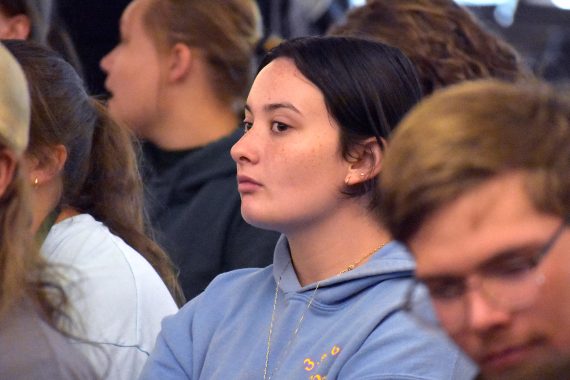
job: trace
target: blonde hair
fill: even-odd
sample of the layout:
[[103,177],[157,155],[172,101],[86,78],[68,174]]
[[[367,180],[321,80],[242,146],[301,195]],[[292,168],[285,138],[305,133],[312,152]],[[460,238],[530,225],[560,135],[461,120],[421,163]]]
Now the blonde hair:
[[148,7],[144,20],[159,48],[170,47],[177,43],[183,43],[191,47],[199,48],[203,53],[209,68],[210,80],[220,100],[240,111],[252,80],[256,46],[261,37],[261,19],[258,7],[254,0],[153,0]]
[[[32,237],[31,227],[32,215],[29,200],[29,190],[27,181],[19,164],[15,170],[13,178],[6,190],[0,197],[0,316],[1,319],[14,307],[25,300],[30,301],[37,306],[42,313],[44,318],[55,328],[59,328],[62,318],[66,318],[67,297],[57,281],[57,275],[41,256],[39,250]],[[0,150],[6,149],[6,143],[0,136]]]
[[[31,222],[31,214],[27,206],[27,197],[24,191],[24,181],[19,169],[17,169],[11,182],[4,193],[0,198],[0,249],[0,315],[3,315],[13,305],[15,300],[22,298],[26,291],[27,268],[30,264],[28,259],[29,241],[26,237],[30,235],[29,226]],[[6,144],[1,140],[0,149],[5,149]]]
[[565,217],[570,214],[570,102],[547,85],[538,83],[509,84],[491,80],[468,82],[440,91],[421,103],[405,118],[397,129],[388,151],[381,176],[382,190],[381,217],[395,238],[405,242],[415,234],[426,219],[436,211],[478,185],[492,178],[508,172],[519,171],[526,173],[525,180],[526,191],[537,210]]

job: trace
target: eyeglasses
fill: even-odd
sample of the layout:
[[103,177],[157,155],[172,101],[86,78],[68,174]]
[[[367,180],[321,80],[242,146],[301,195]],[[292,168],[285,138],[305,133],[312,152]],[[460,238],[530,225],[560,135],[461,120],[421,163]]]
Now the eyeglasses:
[[489,304],[506,311],[514,312],[526,309],[532,305],[538,296],[544,277],[537,269],[545,256],[549,253],[564,230],[570,223],[569,215],[554,232],[545,244],[539,249],[529,249],[501,255],[489,261],[478,270],[476,274],[467,279],[453,276],[422,280],[417,280],[410,288],[406,297],[405,308],[422,323],[430,327],[442,327],[449,333],[456,333],[466,328],[469,312],[469,302],[466,296],[469,291],[478,291]]

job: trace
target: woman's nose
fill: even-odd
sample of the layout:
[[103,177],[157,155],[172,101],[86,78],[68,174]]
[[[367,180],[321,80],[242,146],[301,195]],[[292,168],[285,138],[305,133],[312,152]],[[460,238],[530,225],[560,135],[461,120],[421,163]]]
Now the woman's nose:
[[237,164],[249,162],[252,163],[257,162],[258,158],[258,154],[256,152],[256,148],[255,143],[256,137],[253,128],[244,133],[244,135],[235,143],[231,149],[230,153],[232,158]]

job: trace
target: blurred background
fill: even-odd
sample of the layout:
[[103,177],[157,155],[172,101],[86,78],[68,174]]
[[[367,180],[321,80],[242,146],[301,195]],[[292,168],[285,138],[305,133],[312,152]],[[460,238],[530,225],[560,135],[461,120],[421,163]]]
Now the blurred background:
[[[539,76],[551,82],[566,85],[570,85],[570,0],[457,0],[456,2],[467,7],[476,14],[485,26],[503,37],[517,48],[530,68]],[[67,27],[84,67],[85,77],[91,92],[95,94],[103,93],[104,76],[98,66],[99,59],[110,50],[118,42],[118,21],[129,0],[102,1],[98,0],[59,0],[59,14],[62,21]],[[285,38],[307,35],[316,35],[324,33],[332,22],[342,19],[347,9],[364,4],[365,0],[258,0],[264,23],[265,32]]]

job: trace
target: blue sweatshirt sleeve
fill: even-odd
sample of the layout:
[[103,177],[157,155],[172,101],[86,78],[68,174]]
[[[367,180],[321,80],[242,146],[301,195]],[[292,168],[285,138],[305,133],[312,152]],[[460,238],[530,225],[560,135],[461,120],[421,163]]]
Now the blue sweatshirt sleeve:
[[199,297],[185,305],[177,314],[165,318],[162,323],[162,329],[156,340],[155,348],[148,359],[138,380],[169,380],[192,379],[194,357],[193,352],[192,325],[195,307]]

